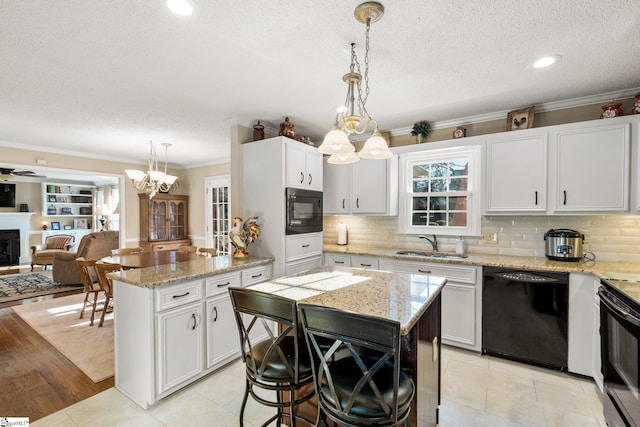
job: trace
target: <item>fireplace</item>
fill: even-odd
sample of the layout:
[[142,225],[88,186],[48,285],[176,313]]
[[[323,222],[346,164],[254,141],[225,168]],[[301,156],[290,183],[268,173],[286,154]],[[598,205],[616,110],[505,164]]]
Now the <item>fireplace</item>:
[[0,230],[0,266],[16,265],[19,264],[20,252],[20,230]]
[[[30,236],[32,227],[30,225],[32,216],[36,212],[0,212],[0,233],[12,232],[19,231],[19,235],[14,242],[15,246],[12,246],[11,243],[2,245],[6,247],[3,252],[7,254],[11,253],[11,264],[26,265],[30,264]],[[0,265],[8,265],[9,261],[3,260]]]

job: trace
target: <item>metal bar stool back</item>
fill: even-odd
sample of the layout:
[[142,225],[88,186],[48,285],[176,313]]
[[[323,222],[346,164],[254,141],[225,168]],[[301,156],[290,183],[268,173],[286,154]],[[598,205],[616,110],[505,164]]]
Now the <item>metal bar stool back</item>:
[[312,358],[315,388],[318,395],[321,418],[327,417],[337,424],[347,426],[394,426],[406,424],[415,392],[415,386],[410,376],[401,369],[401,344],[400,323],[390,320],[347,312],[320,306],[299,304],[301,321]]
[[[277,419],[279,425],[285,415],[289,417],[291,426],[295,426],[298,420],[312,425],[316,423],[296,414],[296,406],[310,399],[315,393],[309,353],[302,334],[298,334],[299,328],[296,301],[286,298],[250,289],[231,287],[229,290],[239,332],[242,356],[246,366],[245,391],[241,408],[240,425],[244,426],[244,413],[249,393],[258,403],[277,408],[277,413],[262,425],[265,426]],[[270,400],[262,394],[255,393],[254,388],[275,391],[275,400]],[[283,412],[283,408],[288,408],[288,415]]]

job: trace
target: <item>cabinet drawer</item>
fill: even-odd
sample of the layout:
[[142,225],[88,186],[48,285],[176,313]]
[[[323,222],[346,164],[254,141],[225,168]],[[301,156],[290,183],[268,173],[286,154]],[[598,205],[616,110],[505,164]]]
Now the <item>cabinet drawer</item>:
[[351,255],[351,267],[357,268],[370,269],[379,269],[379,261],[377,257],[373,257],[356,255]]
[[309,257],[315,255],[322,255],[323,245],[322,233],[311,233],[307,234],[286,237],[286,262]]
[[228,287],[233,286],[241,287],[241,273],[238,271],[230,273],[217,275],[213,277],[207,278],[205,282],[205,297],[209,297],[223,293],[227,293]]
[[396,272],[429,274],[444,277],[450,282],[466,283],[476,285],[478,267],[468,266],[449,265],[442,263],[414,262],[408,261],[382,260],[380,268],[384,270],[388,270]]
[[161,311],[169,308],[178,306],[183,304],[200,300],[202,297],[202,281],[198,280],[184,283],[177,285],[171,285],[161,288],[156,291],[156,301],[157,311]]
[[260,266],[246,269],[241,271],[242,282],[242,286],[246,287],[247,286],[265,281],[270,279],[272,274],[272,265],[263,265],[265,266]]
[[186,240],[170,241],[154,243],[151,243],[151,251],[167,251],[178,250],[179,247],[183,245],[190,245],[190,240]]
[[346,254],[325,253],[324,258],[325,256],[325,262],[324,260],[325,265],[331,266],[342,267],[351,267],[351,256]]

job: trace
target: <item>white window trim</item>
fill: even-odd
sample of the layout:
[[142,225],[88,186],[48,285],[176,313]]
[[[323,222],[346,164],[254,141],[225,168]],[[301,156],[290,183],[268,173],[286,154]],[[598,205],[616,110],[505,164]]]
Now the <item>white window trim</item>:
[[[399,232],[403,234],[433,234],[444,235],[479,236],[481,232],[481,145],[465,146],[422,151],[400,154],[399,177],[400,175],[399,192]],[[450,160],[454,158],[467,158],[469,162],[467,189],[468,196],[467,203],[467,227],[433,226],[411,226],[411,200],[413,192],[412,183],[413,176],[412,169],[409,164],[421,159],[427,162]]]

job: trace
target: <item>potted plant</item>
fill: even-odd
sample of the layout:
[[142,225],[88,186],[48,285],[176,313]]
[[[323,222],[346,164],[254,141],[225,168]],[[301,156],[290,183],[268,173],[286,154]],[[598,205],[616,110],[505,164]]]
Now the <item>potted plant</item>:
[[416,143],[420,143],[424,142],[431,132],[432,131],[431,126],[431,122],[424,120],[423,121],[419,121],[414,124],[411,133],[411,135],[416,137]]

